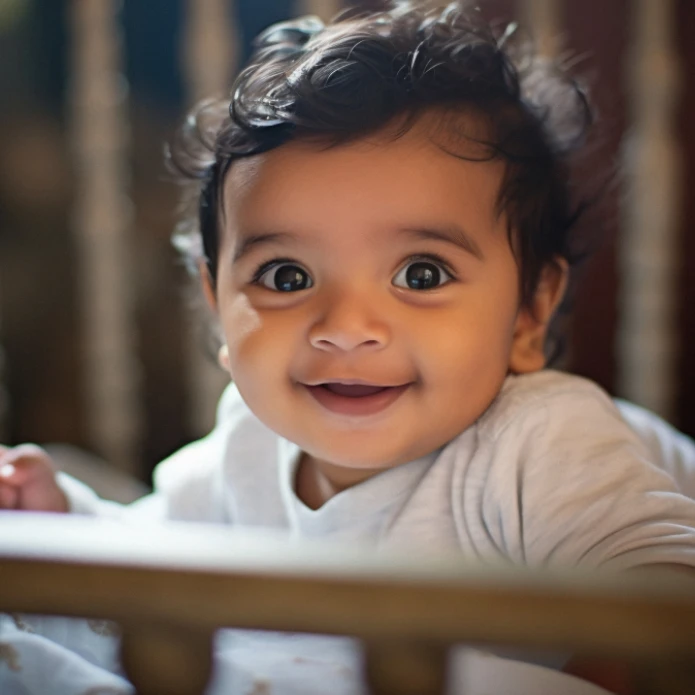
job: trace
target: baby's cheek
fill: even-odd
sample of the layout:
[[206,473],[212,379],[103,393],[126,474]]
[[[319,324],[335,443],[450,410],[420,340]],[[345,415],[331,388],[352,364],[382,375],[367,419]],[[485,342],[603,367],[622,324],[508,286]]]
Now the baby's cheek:
[[228,306],[223,308],[221,317],[225,340],[229,350],[230,356],[242,354],[246,347],[261,330],[263,323],[258,311],[253,308],[246,295],[240,294],[231,301]]
[[432,376],[431,382],[434,387],[431,393],[435,395],[444,416],[459,426],[467,426],[480,416],[496,396],[503,383],[507,373],[508,359],[504,350],[495,346],[473,340],[447,343],[442,341],[442,346],[436,366],[436,371]]

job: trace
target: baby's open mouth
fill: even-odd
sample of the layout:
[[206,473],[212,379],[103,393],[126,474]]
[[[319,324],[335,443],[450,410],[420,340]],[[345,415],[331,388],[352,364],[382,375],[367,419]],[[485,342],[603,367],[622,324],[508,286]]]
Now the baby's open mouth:
[[374,415],[384,410],[397,401],[410,385],[409,383],[393,386],[358,383],[325,382],[317,385],[305,385],[306,389],[323,408],[337,414],[353,416],[363,416]]
[[318,387],[325,389],[337,395],[346,397],[357,398],[373,395],[391,387],[361,384],[348,384],[330,382],[318,385]]

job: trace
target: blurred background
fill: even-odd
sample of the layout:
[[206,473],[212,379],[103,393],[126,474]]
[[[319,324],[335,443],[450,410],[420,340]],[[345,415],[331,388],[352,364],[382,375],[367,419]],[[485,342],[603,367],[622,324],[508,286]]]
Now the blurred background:
[[[188,309],[192,299],[185,272],[169,242],[176,220],[178,191],[165,174],[161,153],[190,105],[201,97],[224,93],[249,51],[251,37],[273,22],[308,13],[327,18],[344,6],[378,7],[376,0],[0,0],[0,442],[64,442],[109,460],[118,469],[148,483],[153,464],[210,428],[224,379],[204,349],[204,342]],[[601,140],[585,162],[585,175],[599,182],[620,171],[618,184],[608,188],[599,212],[603,244],[586,268],[571,327],[566,368],[595,380],[609,391],[652,408],[691,435],[695,435],[695,323],[695,238],[695,202],[689,192],[695,182],[695,21],[695,1],[676,0],[480,0],[483,13],[500,24],[518,20],[544,53],[563,56],[590,85],[600,116]]]

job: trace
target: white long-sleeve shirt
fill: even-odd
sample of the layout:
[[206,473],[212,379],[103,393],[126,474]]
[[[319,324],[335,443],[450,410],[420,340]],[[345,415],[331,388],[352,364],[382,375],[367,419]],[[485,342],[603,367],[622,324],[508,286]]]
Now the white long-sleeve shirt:
[[[686,494],[695,492],[695,460],[687,457],[693,445],[652,415],[623,403],[622,412],[600,388],[584,379],[548,370],[528,375],[508,377],[497,399],[476,423],[440,449],[414,461],[383,472],[334,496],[316,511],[306,506],[294,492],[294,478],[300,450],[264,426],[250,411],[232,385],[224,395],[216,428],[205,438],[178,451],[155,470],[155,493],[136,504],[133,514],[154,517],[288,530],[294,537],[316,537],[457,551],[477,560],[505,560],[522,564],[625,568],[651,563],[695,564],[695,501]],[[65,488],[77,513],[108,513],[93,493],[66,480]]]

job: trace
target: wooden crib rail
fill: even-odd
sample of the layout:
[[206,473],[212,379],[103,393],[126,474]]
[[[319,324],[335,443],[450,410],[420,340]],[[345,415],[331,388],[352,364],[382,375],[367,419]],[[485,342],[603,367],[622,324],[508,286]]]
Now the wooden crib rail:
[[667,664],[674,693],[695,693],[692,665],[695,661],[695,594],[689,582],[540,571],[506,567],[480,567],[453,556],[390,553],[319,543],[292,543],[280,535],[243,533],[218,527],[187,524],[145,529],[86,517],[37,515],[0,512],[0,612],[64,615],[116,620],[123,629],[123,659],[127,673],[140,694],[192,695],[203,692],[211,670],[211,638],[219,626],[354,635],[366,642],[369,686],[376,695],[442,693],[446,648],[456,641],[572,649],[580,652],[642,660],[656,666]]

